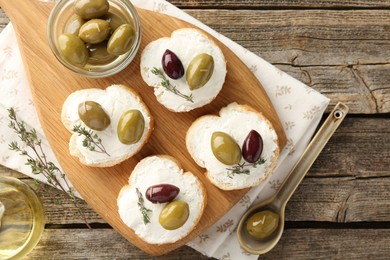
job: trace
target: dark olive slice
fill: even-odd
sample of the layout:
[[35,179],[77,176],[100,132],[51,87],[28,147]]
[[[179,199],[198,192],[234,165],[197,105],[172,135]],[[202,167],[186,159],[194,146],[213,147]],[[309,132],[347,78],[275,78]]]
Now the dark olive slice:
[[250,163],[254,163],[258,161],[260,158],[263,148],[263,141],[261,136],[257,131],[253,130],[251,130],[248,135],[244,141],[242,148],[242,153],[243,157],[246,161]]
[[164,71],[169,77],[173,79],[177,79],[181,78],[184,74],[184,68],[181,61],[180,60],[175,53],[174,54],[171,50],[167,49],[164,53],[162,57],[162,67]]
[[159,185],[155,185],[151,186],[146,190],[145,195],[146,198],[153,203],[163,203],[172,201],[179,193],[180,189],[174,185],[170,184],[157,184]]

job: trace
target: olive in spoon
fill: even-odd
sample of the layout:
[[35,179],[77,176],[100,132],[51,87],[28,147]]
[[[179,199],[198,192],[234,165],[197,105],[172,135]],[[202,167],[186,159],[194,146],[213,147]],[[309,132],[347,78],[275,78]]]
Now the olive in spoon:
[[285,206],[300,183],[303,178],[314,162],[330,138],[348,113],[348,107],[342,103],[338,103],[328,117],[310,143],[305,151],[288,176],[279,190],[274,196],[267,200],[250,208],[242,217],[237,228],[237,234],[241,247],[248,252],[252,254],[263,254],[271,250],[277,244],[281,237],[284,227]]

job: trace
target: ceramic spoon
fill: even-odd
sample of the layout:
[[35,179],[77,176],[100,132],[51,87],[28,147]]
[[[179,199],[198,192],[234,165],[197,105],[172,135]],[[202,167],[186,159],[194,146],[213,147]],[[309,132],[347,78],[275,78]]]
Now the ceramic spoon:
[[[284,228],[285,206],[305,175],[312,165],[328,141],[345,117],[349,109],[344,103],[338,103],[328,117],[316,134],[303,154],[290,173],[280,189],[274,196],[267,200],[250,208],[243,216],[238,224],[237,235],[242,248],[248,252],[254,254],[264,254],[273,248],[280,239]],[[253,237],[248,233],[246,226],[248,219],[256,213],[263,210],[269,210],[279,215],[279,221],[278,226],[274,232],[269,236],[260,240]]]

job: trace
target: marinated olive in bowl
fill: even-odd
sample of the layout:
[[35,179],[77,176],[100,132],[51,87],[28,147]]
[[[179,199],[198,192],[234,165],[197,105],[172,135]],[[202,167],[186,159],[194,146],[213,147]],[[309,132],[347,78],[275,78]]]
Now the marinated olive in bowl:
[[134,7],[129,0],[60,0],[55,5],[49,17],[48,26],[48,32],[49,44],[56,58],[66,67],[72,71],[84,76],[96,78],[110,76],[120,71],[130,64],[139,49],[141,34],[139,17]]

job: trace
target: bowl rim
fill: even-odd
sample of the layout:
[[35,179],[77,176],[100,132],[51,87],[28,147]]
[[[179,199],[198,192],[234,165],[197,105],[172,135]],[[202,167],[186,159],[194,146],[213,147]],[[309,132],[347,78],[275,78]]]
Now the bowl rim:
[[129,53],[125,54],[126,56],[120,63],[106,70],[102,71],[96,71],[90,70],[72,65],[62,58],[57,47],[53,38],[53,33],[55,29],[55,21],[58,15],[61,11],[65,7],[72,4],[75,0],[60,0],[56,2],[48,17],[47,30],[47,39],[51,50],[54,55],[59,62],[65,67],[71,71],[79,75],[91,78],[101,78],[111,76],[121,71],[127,67],[135,57],[138,52],[140,46],[142,35],[140,18],[137,11],[135,7],[130,0],[108,0],[109,2],[113,2],[121,6],[126,8],[131,15],[136,29],[135,45]]

